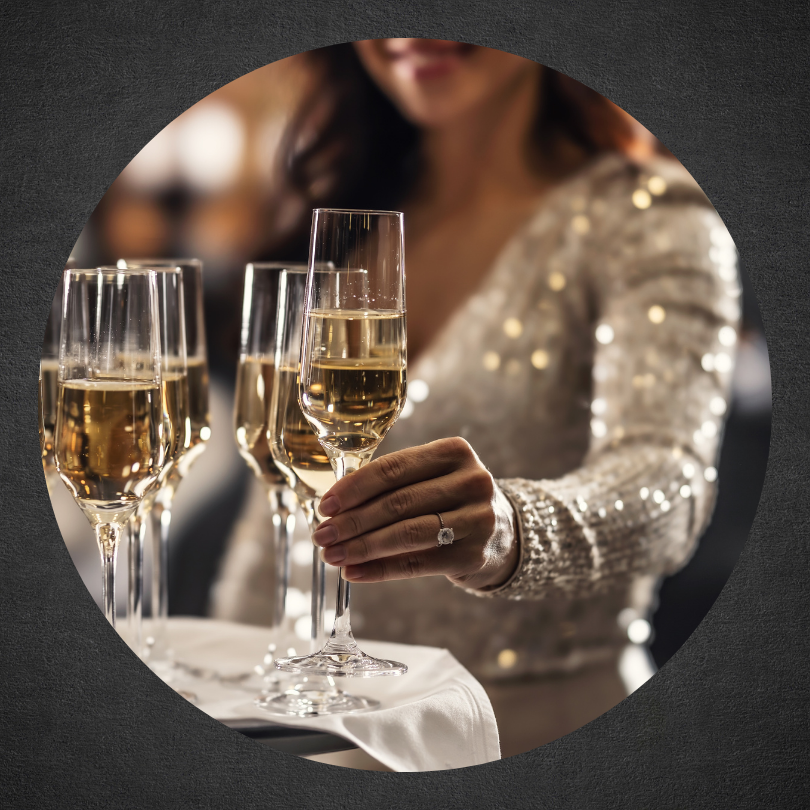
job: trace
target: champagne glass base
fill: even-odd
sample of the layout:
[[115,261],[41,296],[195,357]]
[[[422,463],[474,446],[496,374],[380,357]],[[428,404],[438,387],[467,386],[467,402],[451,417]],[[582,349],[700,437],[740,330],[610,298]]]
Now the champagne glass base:
[[379,701],[353,695],[336,689],[305,689],[293,688],[279,695],[259,697],[253,702],[264,711],[275,716],[285,716],[312,717],[368,711],[379,707]]
[[324,650],[315,654],[276,659],[275,665],[280,670],[297,674],[320,675],[335,677],[354,677],[363,678],[385,676],[398,676],[407,673],[407,666],[395,661],[374,658],[357,649],[351,652],[328,652]]

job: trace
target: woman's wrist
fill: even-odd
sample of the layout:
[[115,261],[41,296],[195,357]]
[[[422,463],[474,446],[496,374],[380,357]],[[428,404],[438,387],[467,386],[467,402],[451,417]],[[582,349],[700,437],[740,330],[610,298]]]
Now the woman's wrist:
[[495,529],[487,551],[488,560],[478,574],[463,581],[450,580],[473,593],[491,594],[504,589],[510,584],[518,572],[523,558],[522,534],[519,516],[514,504],[504,491],[496,484],[494,499],[494,510],[497,516]]

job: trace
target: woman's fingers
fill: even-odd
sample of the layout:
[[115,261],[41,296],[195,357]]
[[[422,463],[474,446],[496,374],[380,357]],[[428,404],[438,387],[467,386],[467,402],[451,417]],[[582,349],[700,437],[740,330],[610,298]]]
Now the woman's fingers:
[[463,470],[440,477],[424,481],[387,492],[355,508],[347,510],[323,523],[313,535],[315,544],[325,547],[344,542],[389,525],[428,514],[454,509],[486,495],[484,486],[490,478],[485,471]]
[[343,568],[342,575],[349,582],[371,583],[445,574],[448,563],[445,552],[447,548],[437,548],[431,550],[385,558],[361,565],[356,565]]
[[[430,514],[399,522],[350,540],[326,547],[321,553],[322,560],[332,565],[354,566],[380,558],[422,551],[438,546],[438,535],[441,525],[436,514]],[[469,509],[443,513],[444,526],[454,530],[454,542],[461,542],[472,533],[475,527],[469,519]]]
[[333,516],[362,504],[386,492],[447,474],[458,467],[467,457],[474,458],[474,453],[467,442],[459,438],[449,438],[382,456],[362,468],[338,481],[322,498],[319,509],[324,516]]
[[484,560],[483,546],[476,534],[474,520],[470,520],[468,527],[463,528],[464,515],[460,511],[448,513],[444,525],[455,530],[456,538],[452,545],[438,546],[438,519],[426,535],[422,550],[413,550],[386,556],[379,556],[367,562],[343,565],[343,576],[347,581],[369,583],[436,575],[460,578],[473,574],[481,568]]

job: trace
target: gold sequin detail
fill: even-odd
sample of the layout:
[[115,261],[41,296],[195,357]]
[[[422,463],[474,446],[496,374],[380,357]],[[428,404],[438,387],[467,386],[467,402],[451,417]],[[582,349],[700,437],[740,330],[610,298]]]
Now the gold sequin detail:
[[663,323],[666,317],[666,311],[661,305],[653,305],[648,310],[648,319],[655,325]]
[[536,349],[531,356],[531,363],[533,367],[539,370],[547,369],[549,362],[549,355],[547,351],[542,349]]
[[667,189],[667,183],[661,176],[654,175],[647,181],[647,186],[651,194],[658,196],[663,195]]
[[501,361],[499,353],[492,351],[488,351],[483,356],[482,362],[485,369],[489,371],[494,371],[498,369]]
[[644,189],[638,189],[632,193],[632,202],[635,207],[642,210],[649,208],[652,202],[652,199],[649,192]]

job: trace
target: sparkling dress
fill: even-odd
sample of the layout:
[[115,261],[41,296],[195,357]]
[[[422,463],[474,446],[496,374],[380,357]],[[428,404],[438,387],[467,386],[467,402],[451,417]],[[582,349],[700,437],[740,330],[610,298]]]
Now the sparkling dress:
[[[449,436],[465,437],[493,475],[519,515],[521,559],[514,576],[499,589],[486,593],[464,591],[441,576],[352,587],[352,620],[358,637],[447,647],[489,690],[501,730],[504,754],[525,750],[576,728],[611,707],[631,689],[617,674],[623,652],[645,642],[659,581],[687,563],[711,514],[716,489],[716,461],[726,411],[740,309],[736,251],[724,224],[694,181],[676,161],[661,158],[641,165],[613,153],[597,159],[544,197],[534,216],[506,244],[480,287],[450,316],[437,338],[408,370],[409,403],[378,452],[389,452]],[[560,704],[554,720],[542,715],[550,699]],[[223,571],[238,579],[240,566],[232,559]],[[509,742],[512,727],[523,729]]]

